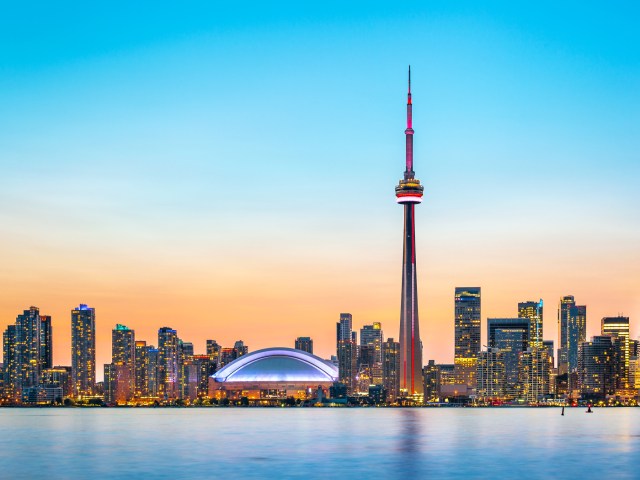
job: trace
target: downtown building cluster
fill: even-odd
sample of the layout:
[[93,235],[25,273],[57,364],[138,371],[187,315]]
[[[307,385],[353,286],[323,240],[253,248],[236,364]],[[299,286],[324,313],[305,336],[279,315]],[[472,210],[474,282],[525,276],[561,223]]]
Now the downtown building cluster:
[[629,403],[636,403],[640,386],[640,365],[638,355],[638,341],[631,340],[629,334],[629,318],[621,316],[601,318],[599,335],[587,340],[587,308],[583,305],[577,305],[573,296],[565,296],[560,299],[557,312],[558,344],[556,349],[552,340],[545,340],[543,328],[544,308],[542,300],[519,302],[512,318],[486,318],[486,343],[481,341],[481,288],[460,287],[455,289],[454,306],[454,364],[437,364],[430,360],[423,370],[425,402],[477,402],[485,404],[519,403],[536,404],[562,399],[573,401]]
[[[96,318],[95,309],[82,304],[71,311],[71,366],[53,366],[53,341],[51,317],[40,313],[38,308],[33,306],[17,316],[15,324],[8,326],[3,335],[3,362],[1,366],[0,398],[3,405],[42,405],[68,401],[101,404],[139,404],[183,402],[189,403],[209,395],[210,377],[216,371],[249,351],[242,341],[236,341],[233,347],[223,347],[214,340],[206,340],[206,354],[195,354],[193,344],[180,339],[175,329],[163,327],[158,330],[157,347],[135,337],[135,331],[118,323],[112,331],[112,362],[104,365],[104,382],[96,382]],[[297,348],[313,350],[313,342],[308,337],[296,340]]]
[[470,404],[479,405],[532,404],[538,405],[580,401],[616,404],[637,404],[640,385],[640,342],[629,337],[629,316],[602,317],[600,324],[601,333],[587,340],[587,306],[577,305],[573,296],[565,296],[560,299],[557,315],[559,345],[555,348],[553,340],[545,340],[543,327],[544,307],[542,300],[519,302],[511,318],[486,318],[486,342],[481,339],[481,287],[459,287],[454,290],[454,363],[441,365],[430,359],[422,369],[424,396],[418,396],[400,388],[400,344],[392,338],[384,340],[380,322],[364,326],[360,331],[360,344],[357,340],[357,332],[352,330],[352,315],[343,312],[337,325],[337,361],[340,381],[348,395],[358,404],[368,396],[371,403],[404,404]]

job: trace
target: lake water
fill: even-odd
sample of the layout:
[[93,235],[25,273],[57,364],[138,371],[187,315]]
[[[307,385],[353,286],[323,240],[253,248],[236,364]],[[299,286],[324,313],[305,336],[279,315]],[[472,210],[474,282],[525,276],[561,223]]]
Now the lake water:
[[0,479],[141,478],[230,478],[433,478],[640,478],[640,408],[594,409],[594,414],[584,414],[584,408],[567,408],[563,418],[559,408],[472,409],[468,408],[394,409],[225,409],[221,408],[185,409],[6,409],[0,409]]

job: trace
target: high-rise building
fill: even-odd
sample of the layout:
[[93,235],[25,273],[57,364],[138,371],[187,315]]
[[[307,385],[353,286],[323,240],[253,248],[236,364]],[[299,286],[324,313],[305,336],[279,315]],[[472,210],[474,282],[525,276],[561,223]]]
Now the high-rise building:
[[135,397],[149,397],[149,347],[145,341],[139,341],[135,341]]
[[295,349],[301,350],[306,352],[309,353],[313,354],[313,340],[309,337],[299,337],[295,339]]
[[574,296],[569,295],[561,298],[559,303],[558,312],[558,375],[566,375],[568,372],[568,340],[567,335],[568,329],[569,309],[573,306],[575,306],[575,301]]
[[614,395],[616,388],[616,364],[619,360],[621,339],[610,335],[605,336],[596,336],[592,337],[591,341],[582,343],[579,348],[578,377],[579,387],[583,398],[599,400],[604,398],[608,395]]
[[74,396],[87,396],[94,394],[96,374],[95,351],[95,309],[91,308],[84,304],[80,304],[79,306],[71,311],[71,338],[72,380]]
[[[362,348],[367,347],[372,350],[372,356],[368,359],[367,363],[369,367],[369,371],[372,385],[382,385],[382,353],[383,333],[380,322],[375,322],[371,325],[364,325],[360,332],[360,355],[363,351]],[[360,359],[360,364],[364,363],[362,359]]]
[[601,319],[601,335],[610,335],[614,337],[620,338],[621,342],[622,357],[617,368],[617,376],[616,389],[629,389],[632,383],[630,380],[630,362],[631,354],[629,332],[629,317],[618,316],[616,317],[605,317]]
[[152,346],[147,347],[147,352],[149,359],[147,374],[149,389],[149,397],[158,397],[160,392],[159,381],[158,369],[159,359],[159,350]]
[[436,402],[438,399],[438,369],[435,360],[428,360],[427,365],[424,366],[423,371],[423,377],[424,385],[423,389],[424,393],[424,402]]
[[18,368],[18,374],[17,383],[18,391],[21,392],[27,388],[36,387],[40,384],[41,363],[42,359],[41,354],[41,321],[38,307],[31,306],[29,310],[25,310],[22,314],[17,316],[16,323],[16,349]]
[[[118,376],[116,397],[120,402],[131,400],[135,394],[136,366],[136,351],[135,332],[126,326],[118,323],[112,332],[112,364],[123,367],[118,370],[117,375]],[[119,370],[128,370],[122,374]],[[128,383],[123,380],[125,376]]]
[[392,402],[400,396],[400,346],[399,342],[395,342],[393,338],[389,338],[382,344],[382,361],[383,385],[387,393],[387,400]]
[[422,202],[423,187],[415,176],[413,168],[413,141],[411,79],[409,70],[409,82],[407,106],[407,126],[405,130],[406,142],[406,166],[403,178],[395,188],[396,192],[397,203],[404,206],[403,262],[401,304],[400,327],[400,388],[403,393],[410,395],[423,393],[422,368],[422,345],[419,328],[416,262],[415,222],[415,205]]
[[569,382],[569,388],[573,390],[574,386],[571,380],[571,374],[576,372],[578,368],[578,349],[580,344],[586,341],[586,306],[573,305],[569,307],[567,323],[567,351]]
[[463,384],[470,388],[476,388],[477,355],[480,351],[481,323],[481,287],[456,287],[455,291],[454,312],[455,317],[454,322],[455,329],[454,346],[454,363],[456,371],[457,383]]
[[544,349],[534,347],[520,353],[518,361],[519,387],[518,397],[527,402],[537,402],[542,400],[549,392],[549,384],[550,372],[549,361],[547,353]]
[[168,327],[161,327],[158,332],[158,363],[157,367],[158,375],[158,396],[166,400],[172,400],[178,398],[179,364],[179,356],[177,331]]
[[41,385],[46,388],[53,387],[61,387],[63,397],[68,397],[72,395],[73,391],[71,377],[71,366],[55,366],[44,370],[43,368],[41,378]]
[[513,398],[518,396],[520,377],[519,370],[520,354],[528,349],[529,345],[530,319],[526,318],[488,318],[488,347],[492,349],[499,349],[502,355],[505,367],[505,383],[506,395]]
[[477,397],[486,402],[497,401],[504,399],[506,392],[506,375],[505,364],[502,351],[497,348],[489,348],[485,351],[481,351],[478,355],[477,376]]
[[555,357],[554,342],[553,340],[544,340],[543,343],[543,347],[546,351],[549,359],[550,364],[550,368],[554,368],[555,363],[554,360]]
[[3,394],[6,399],[13,403],[20,401],[21,394],[18,383],[20,370],[18,361],[16,325],[8,325],[3,335]]
[[47,315],[40,315],[41,325],[41,334],[40,338],[41,342],[41,369],[48,369],[53,367],[52,353],[53,353],[51,316]]
[[530,347],[539,349],[543,348],[543,300],[536,301],[527,301],[518,303],[518,318],[526,318],[530,319],[530,328],[529,337]]
[[214,374],[217,370],[220,359],[220,356],[222,347],[218,344],[216,340],[206,340],[206,353],[209,357],[210,361],[210,366],[211,370],[210,375]]
[[348,393],[353,393],[356,387],[355,383],[357,372],[357,344],[354,339],[352,328],[352,315],[348,313],[340,313],[340,320],[337,324],[337,352],[339,371],[339,381],[347,386]]

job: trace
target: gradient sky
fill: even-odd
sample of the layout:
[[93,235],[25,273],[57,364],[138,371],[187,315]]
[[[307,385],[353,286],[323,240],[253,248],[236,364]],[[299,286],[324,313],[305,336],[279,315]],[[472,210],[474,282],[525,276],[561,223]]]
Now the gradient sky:
[[152,2],[110,2],[108,6],[43,4],[5,6],[0,17],[0,325],[2,329],[30,304],[53,316],[55,363],[70,364],[70,309],[81,302],[96,308],[98,378],[110,357],[111,328],[121,322],[136,330],[136,337],[157,345],[157,328],[170,325],[200,353],[209,337],[228,347],[241,338],[252,350],[275,345],[292,346],[295,336],[313,336],[316,353],[326,357],[335,352],[335,324],[340,312],[352,312],[355,327],[381,320],[385,335],[398,338],[402,244],[402,208],[395,204],[394,187],[403,172],[406,68],[412,63],[416,173],[425,186],[425,201],[417,210],[418,283],[424,358],[448,363],[453,357],[453,287],[481,285],[483,326],[487,317],[515,316],[517,301],[545,299],[545,338],[557,340],[556,307],[561,295],[571,294],[588,307],[588,336],[598,334],[600,317],[622,313],[631,317],[633,338],[640,334],[640,52],[639,7],[633,2],[617,3],[615,9],[599,2],[508,2],[438,1],[407,3],[322,1],[271,4],[190,2],[171,7]]

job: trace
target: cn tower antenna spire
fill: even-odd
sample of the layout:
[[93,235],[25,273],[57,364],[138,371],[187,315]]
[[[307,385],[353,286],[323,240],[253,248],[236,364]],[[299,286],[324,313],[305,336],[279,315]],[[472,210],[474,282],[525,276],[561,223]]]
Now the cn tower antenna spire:
[[409,64],[408,77],[408,87],[407,110],[407,126],[405,131],[406,139],[406,162],[405,179],[413,178],[414,174],[413,167],[413,137],[414,131],[412,127],[412,108],[411,85],[411,73],[410,66]]

